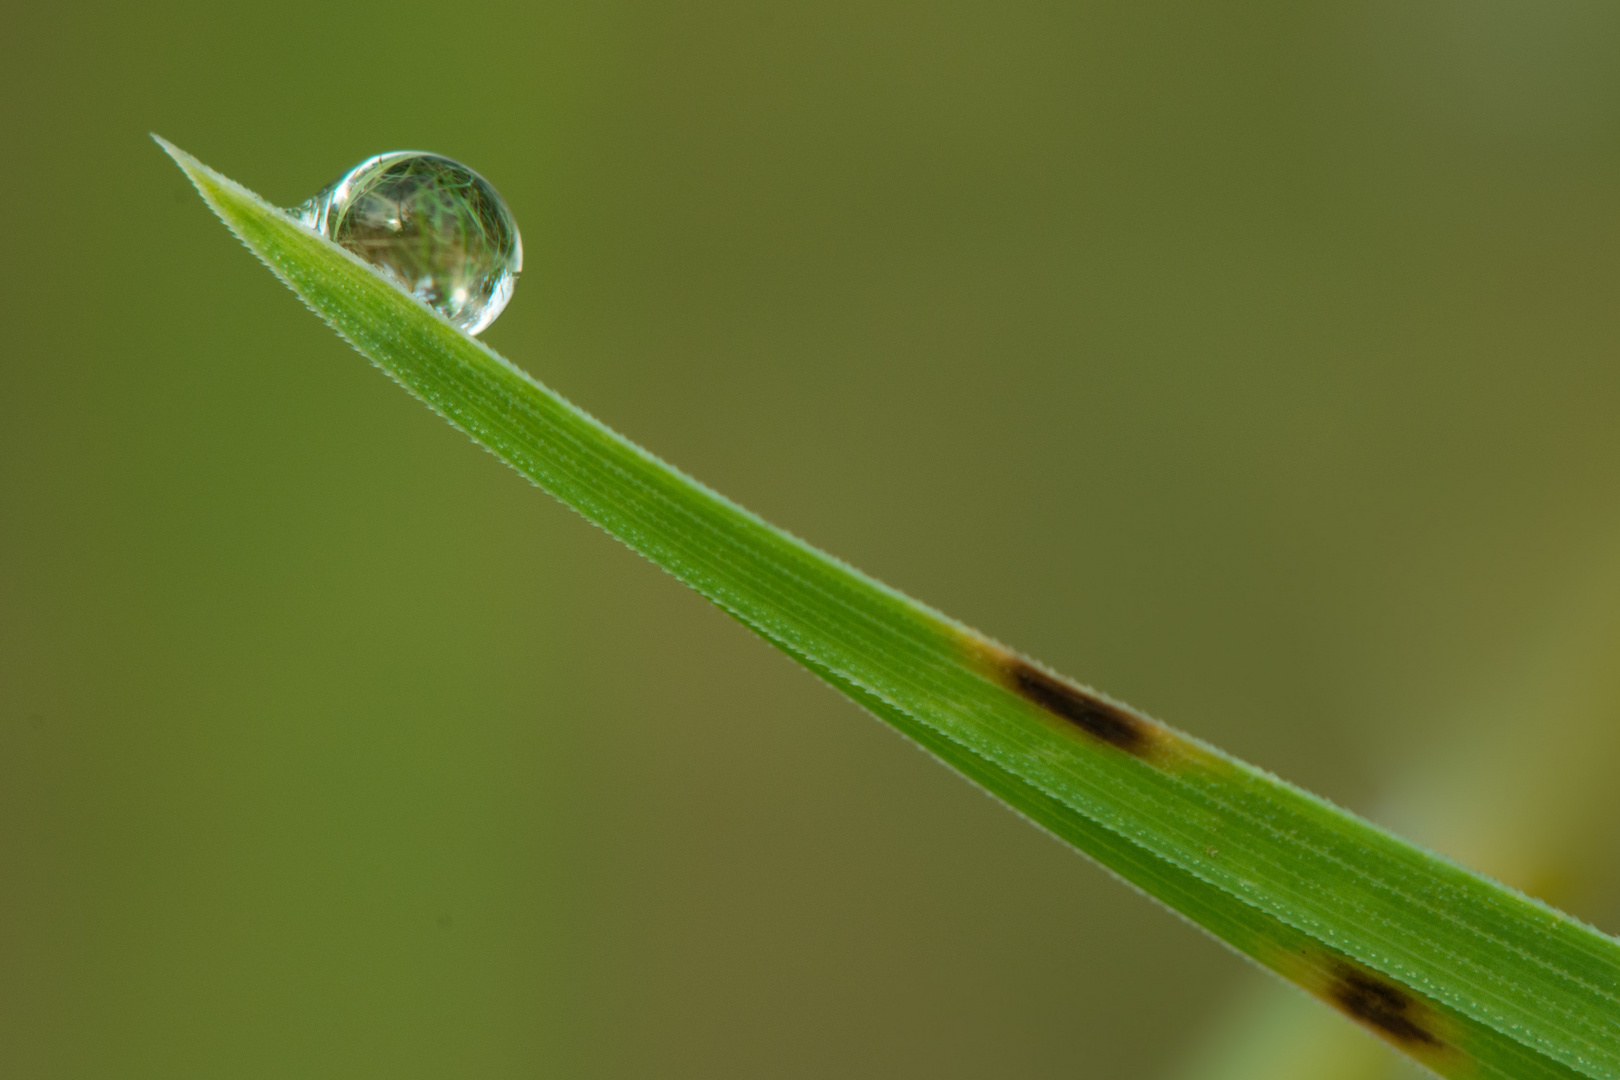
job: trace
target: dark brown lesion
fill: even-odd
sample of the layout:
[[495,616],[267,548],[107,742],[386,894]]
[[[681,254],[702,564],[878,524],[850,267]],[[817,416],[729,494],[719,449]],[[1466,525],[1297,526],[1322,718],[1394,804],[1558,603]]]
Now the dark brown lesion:
[[1405,1048],[1441,1048],[1444,1044],[1431,1028],[1432,1012],[1408,991],[1382,976],[1340,960],[1332,969],[1328,998],[1349,1015]]
[[1157,728],[1150,722],[1102,699],[1019,658],[1007,657],[1003,664],[1006,683],[1023,698],[1068,722],[1089,736],[1133,755],[1146,756],[1154,744]]
[[966,630],[960,637],[960,647],[967,662],[981,676],[1039,710],[1051,728],[1094,745],[1099,743],[1123,752],[1160,771],[1181,775],[1200,770],[1217,776],[1231,769],[1230,763],[1171,728],[1047,670],[981,635]]

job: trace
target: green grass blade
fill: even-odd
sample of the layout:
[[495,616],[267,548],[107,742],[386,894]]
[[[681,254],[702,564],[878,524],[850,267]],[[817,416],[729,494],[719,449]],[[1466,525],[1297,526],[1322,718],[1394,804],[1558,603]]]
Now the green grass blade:
[[1250,957],[1358,1020],[1441,1075],[1460,1077],[1620,1077],[1620,944],[1557,911],[1434,856],[1242,762],[1064,679],[776,529],[617,435],[384,280],[354,257],[167,143],[162,143],[233,232],[341,336],[437,412],[541,487],[705,596],[770,642],[1020,812]]

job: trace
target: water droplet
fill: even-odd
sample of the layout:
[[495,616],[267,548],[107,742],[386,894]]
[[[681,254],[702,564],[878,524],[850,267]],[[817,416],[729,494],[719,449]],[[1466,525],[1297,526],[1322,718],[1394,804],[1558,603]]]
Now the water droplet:
[[443,156],[414,151],[397,151],[371,156],[291,212],[297,219],[355,254],[470,334],[478,334],[495,320],[509,301],[522,263],[522,246],[517,226],[501,197],[489,183],[466,166]]

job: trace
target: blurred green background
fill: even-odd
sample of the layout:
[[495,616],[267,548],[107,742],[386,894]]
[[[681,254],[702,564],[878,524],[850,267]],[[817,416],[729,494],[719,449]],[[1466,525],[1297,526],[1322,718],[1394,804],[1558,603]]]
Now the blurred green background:
[[[291,206],[371,152],[418,147],[462,159],[500,187],[522,226],[527,262],[514,302],[485,340],[578,404],[754,510],[947,612],[1294,781],[1363,812],[1497,721],[1589,760],[1620,719],[1616,569],[1620,564],[1620,7],[1595,0],[1381,0],[1343,5],[1250,2],[634,3],[8,5],[0,18],[0,133],[11,156],[0,371],[0,1073],[7,1077],[1158,1077],[1181,1064],[1256,976],[1225,950],[1013,817],[472,446],[354,355],[234,242],[145,133],[153,129],[274,201]],[[1558,900],[1613,931],[1616,835],[1584,795]],[[1582,686],[1581,729],[1540,688]]]

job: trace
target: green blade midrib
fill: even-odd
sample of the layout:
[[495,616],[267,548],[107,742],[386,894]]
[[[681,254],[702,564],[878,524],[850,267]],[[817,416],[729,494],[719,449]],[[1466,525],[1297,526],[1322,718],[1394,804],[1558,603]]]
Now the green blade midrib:
[[[1599,1077],[1620,1077],[1620,1037],[1614,1017],[1620,950],[1610,938],[1424,853],[1228,757],[1232,775],[1202,786],[1056,735],[1013,696],[962,665],[959,642],[965,629],[774,529],[625,441],[398,292],[363,266],[190,159],[177,157],[233,229],[325,320],[410,390],[537,483],[717,603],[852,696],[861,695],[940,743],[965,750],[949,761],[971,776],[975,760],[1001,779],[985,785],[1016,805],[1007,776],[1069,816],[1152,856],[1213,898],[1197,914],[1186,900],[1172,904],[1216,933],[1220,903],[1235,903],[1322,942],[1362,904],[1377,918],[1398,909],[1403,921],[1389,934],[1336,943],[1346,954],[1425,993],[1485,1029],[1523,1032],[1526,1046]],[[1462,936],[1486,967],[1461,981],[1410,942]],[[1242,845],[1224,837],[1225,860],[1203,859],[1197,833],[1201,814],[1250,829]],[[1539,1010],[1513,998],[1493,1006],[1491,976],[1505,967],[1518,979],[1510,989],[1544,999]],[[1098,841],[1054,832],[1106,862]],[[1335,895],[1319,897],[1312,885],[1333,879]],[[1366,864],[1355,877],[1345,853]]]

